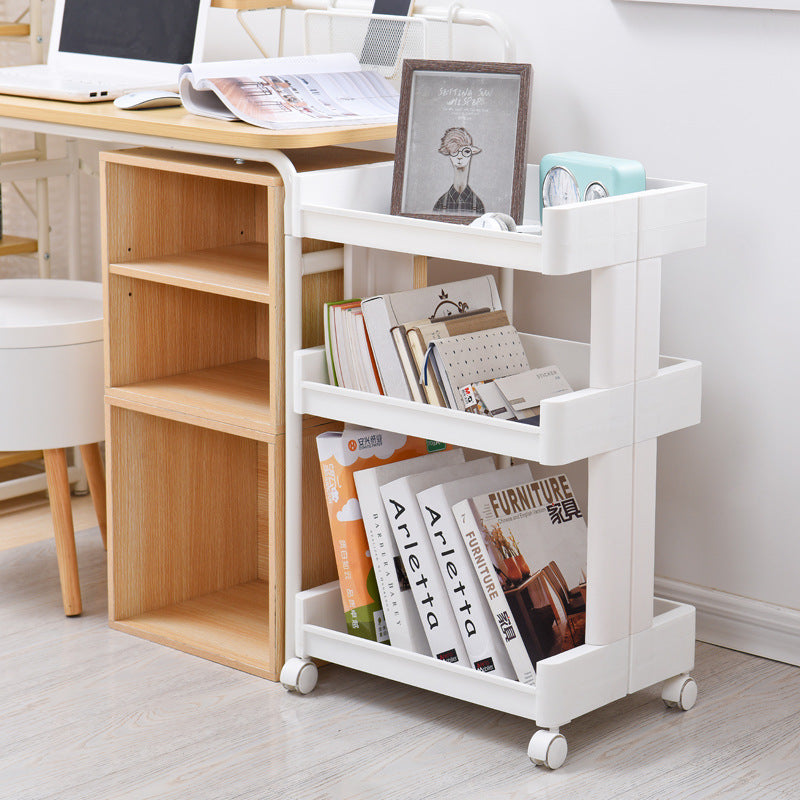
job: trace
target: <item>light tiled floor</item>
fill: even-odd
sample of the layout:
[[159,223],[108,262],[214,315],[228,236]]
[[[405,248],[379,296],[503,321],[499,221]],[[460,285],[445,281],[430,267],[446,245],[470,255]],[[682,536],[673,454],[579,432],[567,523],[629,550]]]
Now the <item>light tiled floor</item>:
[[[107,628],[105,555],[96,529],[77,534],[85,614],[76,618],[63,617],[52,539],[0,552],[0,800],[116,800],[122,798],[209,800],[334,800],[478,800],[706,800],[796,800],[800,794],[800,669],[699,643],[694,671],[701,693],[696,707],[688,714],[664,708],[658,687],[644,690],[576,720],[563,729],[571,749],[565,765],[554,773],[531,765],[525,754],[534,723],[332,665],[321,669],[318,687],[307,697],[285,692],[279,685]],[[0,518],[0,537],[9,517]]]

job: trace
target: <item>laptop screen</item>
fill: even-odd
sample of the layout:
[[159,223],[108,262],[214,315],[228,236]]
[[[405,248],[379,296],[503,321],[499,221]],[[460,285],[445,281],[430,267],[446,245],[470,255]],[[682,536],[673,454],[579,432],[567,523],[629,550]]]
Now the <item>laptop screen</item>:
[[62,52],[175,64],[184,64],[192,61],[200,4],[201,0],[65,0],[58,51]]

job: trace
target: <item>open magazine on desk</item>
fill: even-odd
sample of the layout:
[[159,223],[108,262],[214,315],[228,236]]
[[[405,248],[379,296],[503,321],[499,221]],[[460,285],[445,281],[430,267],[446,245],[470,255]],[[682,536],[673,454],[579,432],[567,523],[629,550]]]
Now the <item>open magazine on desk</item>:
[[307,56],[187,64],[180,69],[179,90],[183,104],[188,111],[199,115],[228,120],[241,120],[263,128],[278,129],[323,126],[396,123],[400,95],[386,79],[372,71],[362,70],[354,54],[344,53]]

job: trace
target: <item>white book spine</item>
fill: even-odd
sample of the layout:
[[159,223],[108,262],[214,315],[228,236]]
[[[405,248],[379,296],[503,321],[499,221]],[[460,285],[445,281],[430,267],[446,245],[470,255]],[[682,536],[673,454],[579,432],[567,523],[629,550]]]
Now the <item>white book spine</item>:
[[401,587],[396,561],[400,556],[383,503],[378,483],[372,470],[364,470],[354,474],[362,515],[391,645],[414,652],[430,655],[429,646],[418,615],[414,597],[410,589]]
[[398,323],[390,318],[386,300],[382,295],[362,301],[362,311],[367,331],[376,361],[385,394],[397,398],[411,400],[411,395],[391,333],[391,328]]
[[380,488],[386,511],[415,599],[419,616],[433,656],[440,659],[466,666],[470,663],[444,584],[415,496],[403,478]]
[[475,517],[474,511],[468,499],[455,504],[452,508],[453,515],[477,574],[480,585],[493,616],[493,621],[499,631],[519,681],[529,685],[535,685],[535,668],[528,653],[501,586],[489,552]]
[[475,669],[511,679],[516,679],[516,674],[496,626],[486,598],[479,583],[475,569],[441,485],[421,492],[417,495],[418,503],[447,591],[471,664]]

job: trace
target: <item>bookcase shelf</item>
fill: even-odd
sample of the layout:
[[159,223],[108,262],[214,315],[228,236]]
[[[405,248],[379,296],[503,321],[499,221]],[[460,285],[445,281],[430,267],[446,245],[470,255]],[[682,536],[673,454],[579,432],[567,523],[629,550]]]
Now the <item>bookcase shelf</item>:
[[109,264],[110,273],[223,295],[268,304],[270,299],[267,273],[268,253],[266,244],[254,242],[211,248],[192,252],[179,253],[164,257]]
[[270,678],[275,673],[270,651],[271,632],[267,582],[263,581],[250,581],[138,615],[132,618],[112,621],[112,627],[163,644],[260,676]]
[[[518,270],[557,276],[590,271],[590,341],[585,343],[521,334],[531,365],[557,364],[574,391],[543,401],[538,427],[329,386],[323,348],[301,348],[298,333],[287,327],[287,353],[293,354],[289,407],[296,414],[322,414],[346,422],[415,435],[549,466],[586,460],[588,542],[586,644],[537,663],[535,688],[346,634],[338,582],[301,590],[298,581],[294,536],[287,538],[287,598],[296,597],[296,607],[287,602],[287,653],[294,652],[280,675],[285,687],[306,693],[317,682],[312,659],[322,659],[532,719],[541,727],[527,748],[530,759],[555,769],[563,762],[567,745],[559,729],[570,720],[647,686],[664,681],[663,699],[685,710],[692,706],[696,689],[688,673],[694,663],[694,608],[653,597],[656,455],[658,437],[700,421],[701,365],[695,361],[659,355],[661,256],[705,244],[705,185],[649,178],[643,192],[546,209],[540,234],[500,232],[390,215],[392,164],[376,164],[299,173],[293,188],[295,235],[317,236],[344,244],[500,267],[500,296],[510,297],[503,283]],[[287,524],[290,532],[299,512],[296,497],[303,465],[287,457]],[[529,165],[525,208],[531,223],[538,220],[538,165]],[[288,449],[298,434],[297,416],[286,415]],[[299,302],[298,286],[287,278],[287,310]]]
[[[352,636],[345,632],[338,581],[297,594],[297,602],[302,644],[314,657],[533,720],[543,726],[563,725],[565,709],[571,719],[598,708],[598,693],[610,702],[627,693],[627,661],[632,656],[637,665],[633,677],[638,690],[664,679],[663,675],[679,674],[693,658],[694,638],[694,615],[691,607],[663,600],[655,600],[653,627],[650,634],[639,635],[602,647],[583,645],[537,663],[537,686],[531,686],[418,654]],[[547,707],[548,696],[560,698],[554,712]]]
[[144,406],[159,410],[166,415],[170,412],[194,418],[194,424],[208,427],[231,426],[265,434],[276,432],[268,402],[268,362],[260,359],[252,359],[244,361],[173,375],[158,379],[109,389],[107,393],[110,402],[132,408]]

